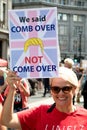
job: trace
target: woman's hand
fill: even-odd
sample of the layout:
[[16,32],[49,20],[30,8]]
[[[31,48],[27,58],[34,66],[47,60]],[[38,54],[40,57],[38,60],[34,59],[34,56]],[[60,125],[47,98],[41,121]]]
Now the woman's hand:
[[19,76],[17,76],[16,72],[10,71],[8,71],[6,81],[10,87],[14,88],[18,88],[16,87],[18,86],[21,79]]

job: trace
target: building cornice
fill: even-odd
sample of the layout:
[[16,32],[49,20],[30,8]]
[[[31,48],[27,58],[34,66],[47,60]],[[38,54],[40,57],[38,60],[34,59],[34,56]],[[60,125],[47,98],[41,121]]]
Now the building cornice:
[[7,30],[0,29],[0,33],[10,34],[9,33],[9,31]]
[[78,6],[64,5],[59,4],[55,3],[47,2],[39,1],[41,2],[28,2],[24,3],[26,2],[22,3],[13,3],[13,9],[18,9],[23,7],[24,10],[24,7],[29,8],[29,7],[32,8],[37,7],[35,8],[42,7],[40,8],[45,7],[57,7],[58,8],[58,12],[66,13],[75,14],[81,14],[79,15],[83,14],[81,15],[87,15],[86,10],[87,12],[87,7]]

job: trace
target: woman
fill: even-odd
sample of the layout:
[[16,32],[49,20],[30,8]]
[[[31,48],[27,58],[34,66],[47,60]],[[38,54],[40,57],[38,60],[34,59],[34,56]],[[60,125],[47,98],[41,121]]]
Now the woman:
[[18,86],[17,81],[21,82],[20,81],[20,77],[18,77],[15,73],[9,72],[8,75],[7,79],[8,83],[10,86],[10,90],[7,98],[5,102],[4,107],[2,114],[2,124],[3,124],[9,127],[18,129],[23,130],[70,130],[87,130],[87,110],[86,110],[83,108],[79,108],[73,105],[73,101],[72,100],[76,90],[78,86],[78,80],[74,72],[70,69],[64,67],[60,67],[59,70],[59,74],[58,78],[55,78],[51,79],[51,93],[53,97],[55,103],[51,105],[44,105],[20,112],[16,113],[13,113],[13,105],[15,92],[15,88]]

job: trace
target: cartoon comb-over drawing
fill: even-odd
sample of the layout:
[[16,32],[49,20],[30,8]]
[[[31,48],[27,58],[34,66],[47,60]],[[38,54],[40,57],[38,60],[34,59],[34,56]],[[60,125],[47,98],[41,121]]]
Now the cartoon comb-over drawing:
[[44,46],[42,40],[39,38],[31,38],[27,40],[24,45],[24,51],[26,52],[27,51],[29,46],[40,46],[42,53],[44,49]]

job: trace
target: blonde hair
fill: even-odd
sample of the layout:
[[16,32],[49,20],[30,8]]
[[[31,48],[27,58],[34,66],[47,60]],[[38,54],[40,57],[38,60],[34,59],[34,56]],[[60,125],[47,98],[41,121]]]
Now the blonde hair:
[[72,68],[74,64],[73,60],[70,58],[66,58],[64,61],[65,65],[66,63],[68,68]]

